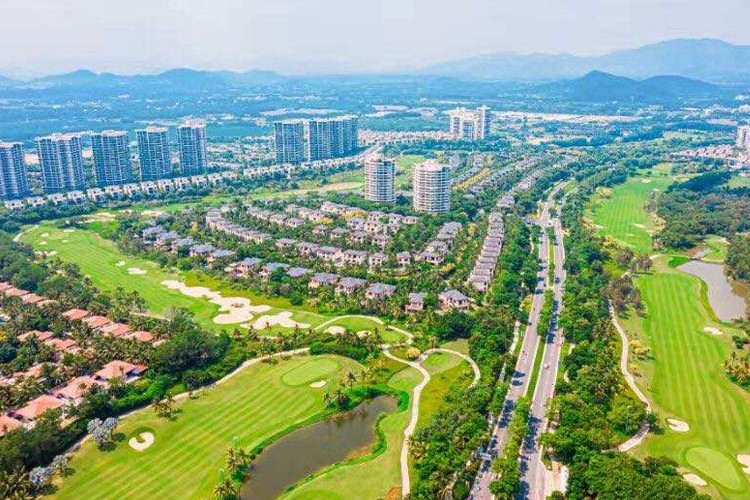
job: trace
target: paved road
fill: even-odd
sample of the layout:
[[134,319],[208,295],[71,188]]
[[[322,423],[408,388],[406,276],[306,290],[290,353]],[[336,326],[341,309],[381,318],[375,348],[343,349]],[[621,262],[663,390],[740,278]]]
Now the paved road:
[[[551,222],[554,232],[553,250],[555,267],[554,281],[552,285],[553,297],[552,321],[545,339],[542,363],[532,399],[529,420],[529,432],[524,441],[521,452],[521,489],[520,498],[534,500],[543,500],[550,494],[546,466],[542,463],[539,437],[546,432],[548,424],[547,406],[554,393],[563,345],[563,333],[559,326],[559,316],[562,303],[566,273],[564,268],[565,256],[563,241],[563,233],[559,218],[555,217]],[[560,185],[552,192],[552,196],[564,185]]]
[[[510,421],[518,399],[527,393],[537,348],[539,347],[539,336],[537,332],[540,315],[544,302],[544,290],[546,285],[549,262],[549,248],[546,230],[541,230],[539,252],[540,268],[537,275],[538,285],[532,297],[532,305],[527,326],[514,372],[511,377],[510,387],[503,403],[501,412],[493,429],[491,440],[481,464],[470,493],[470,498],[488,500],[493,496],[489,490],[489,484],[494,478],[494,473],[490,470],[491,459],[501,455],[507,442],[507,428]],[[544,203],[538,222],[541,227],[545,228],[549,223],[549,199]]]

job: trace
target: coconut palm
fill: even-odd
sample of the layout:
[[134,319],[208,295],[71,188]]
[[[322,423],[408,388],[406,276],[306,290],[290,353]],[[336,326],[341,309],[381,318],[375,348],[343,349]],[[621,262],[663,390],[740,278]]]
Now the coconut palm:
[[222,476],[219,483],[214,490],[214,497],[221,500],[235,500],[239,498],[238,493],[238,489],[230,477],[224,475],[222,470]]

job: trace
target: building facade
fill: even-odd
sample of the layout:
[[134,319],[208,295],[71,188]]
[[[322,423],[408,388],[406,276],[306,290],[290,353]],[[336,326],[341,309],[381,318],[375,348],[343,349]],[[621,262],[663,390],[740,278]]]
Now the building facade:
[[84,190],[86,186],[86,181],[83,166],[81,138],[78,134],[55,134],[45,137],[36,138],[37,149],[45,192],[49,194],[70,191]]
[[197,175],[203,173],[207,167],[207,139],[205,122],[198,120],[189,120],[178,128],[178,144],[179,150],[180,170],[183,175]]
[[0,142],[0,199],[5,200],[11,200],[25,197],[29,195],[29,189],[23,147],[21,143],[4,143]]
[[491,119],[490,116],[490,108],[486,106],[481,106],[473,111],[459,107],[448,112],[449,120],[449,129],[451,136],[457,139],[478,140],[484,140],[490,136]]
[[341,116],[329,118],[316,118],[308,121],[306,131],[306,157],[308,161],[313,161],[344,157],[356,154],[358,147],[358,120],[356,116]]
[[392,159],[386,159],[379,156],[367,160],[365,164],[365,198],[371,201],[383,203],[394,203],[394,195],[395,163]]
[[300,164],[305,160],[305,123],[301,120],[286,120],[274,123],[275,131],[275,141],[276,161],[280,163]]
[[414,166],[413,175],[413,208],[417,211],[442,214],[448,212],[450,208],[450,169],[448,165],[441,164],[435,160],[427,160]]
[[140,166],[140,176],[142,181],[155,180],[171,177],[172,169],[168,137],[168,129],[163,127],[149,127],[145,129],[136,130],[136,135]]
[[118,185],[133,182],[133,174],[127,132],[121,131],[108,130],[103,132],[91,134],[95,178],[98,186]]
[[738,129],[737,143],[737,147],[746,151],[750,153],[750,126],[739,126]]

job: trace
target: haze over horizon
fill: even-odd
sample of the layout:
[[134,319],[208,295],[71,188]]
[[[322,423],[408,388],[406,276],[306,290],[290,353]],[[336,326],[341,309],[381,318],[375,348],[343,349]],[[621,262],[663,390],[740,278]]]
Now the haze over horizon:
[[14,20],[0,31],[0,44],[11,49],[0,53],[0,74],[16,77],[29,77],[71,71],[82,68],[126,74],[149,73],[180,67],[213,70],[269,69],[287,74],[326,73],[356,73],[406,71],[449,60],[499,52],[595,55],[675,38],[714,38],[737,44],[750,44],[750,34],[742,21],[750,17],[750,2],[739,0],[666,0],[657,4],[647,0],[616,0],[605,4],[596,0],[529,0],[521,5],[479,0],[468,0],[458,3],[445,0],[323,0],[313,3],[301,0],[216,0],[210,3],[200,0],[171,0],[163,2],[132,0],[115,4],[81,0],[61,2],[53,0],[5,0],[4,17]]

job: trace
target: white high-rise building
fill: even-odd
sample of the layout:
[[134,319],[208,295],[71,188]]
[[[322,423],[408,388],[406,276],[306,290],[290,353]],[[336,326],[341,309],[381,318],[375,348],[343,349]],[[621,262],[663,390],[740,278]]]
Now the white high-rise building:
[[743,149],[748,152],[750,152],[750,126],[739,126],[738,129],[737,143],[737,147]]
[[37,138],[36,142],[44,188],[46,193],[55,193],[68,191],[81,190],[85,188],[85,175],[83,167],[81,139],[78,134],[54,134],[49,136]]
[[127,132],[123,131],[109,130],[98,133],[91,134],[95,176],[97,185],[101,187],[111,185],[119,185],[133,182],[133,174]]
[[427,160],[414,166],[413,175],[413,208],[418,211],[433,213],[447,213],[450,208],[450,169],[448,165],[441,164],[435,160]]
[[356,116],[340,116],[327,118],[316,118],[308,120],[306,127],[306,158],[310,161],[322,160],[347,156],[355,154],[358,148],[358,120]]
[[305,123],[301,120],[285,120],[274,123],[275,131],[275,143],[276,159],[278,163],[283,163],[298,164],[303,162],[305,158]]
[[205,171],[208,165],[207,156],[207,144],[206,125],[204,121],[200,120],[189,120],[182,125],[178,127],[178,142],[180,165],[180,172],[184,175],[195,175],[200,174]]
[[483,140],[489,137],[491,121],[489,111],[491,109],[486,106],[481,106],[474,111],[471,111],[461,107],[452,110],[448,112],[449,118],[449,130],[452,137],[460,139],[475,140]]
[[29,189],[23,147],[21,143],[6,143],[0,142],[0,199],[5,200],[9,200],[26,197],[30,194]]
[[376,156],[368,159],[365,164],[365,198],[371,201],[383,203],[394,203],[394,190],[395,164],[392,159],[386,159],[380,156]]
[[136,135],[140,165],[141,180],[145,181],[161,179],[170,177],[172,173],[171,157],[169,148],[168,133],[168,129],[163,127],[149,127],[145,129],[136,130]]

